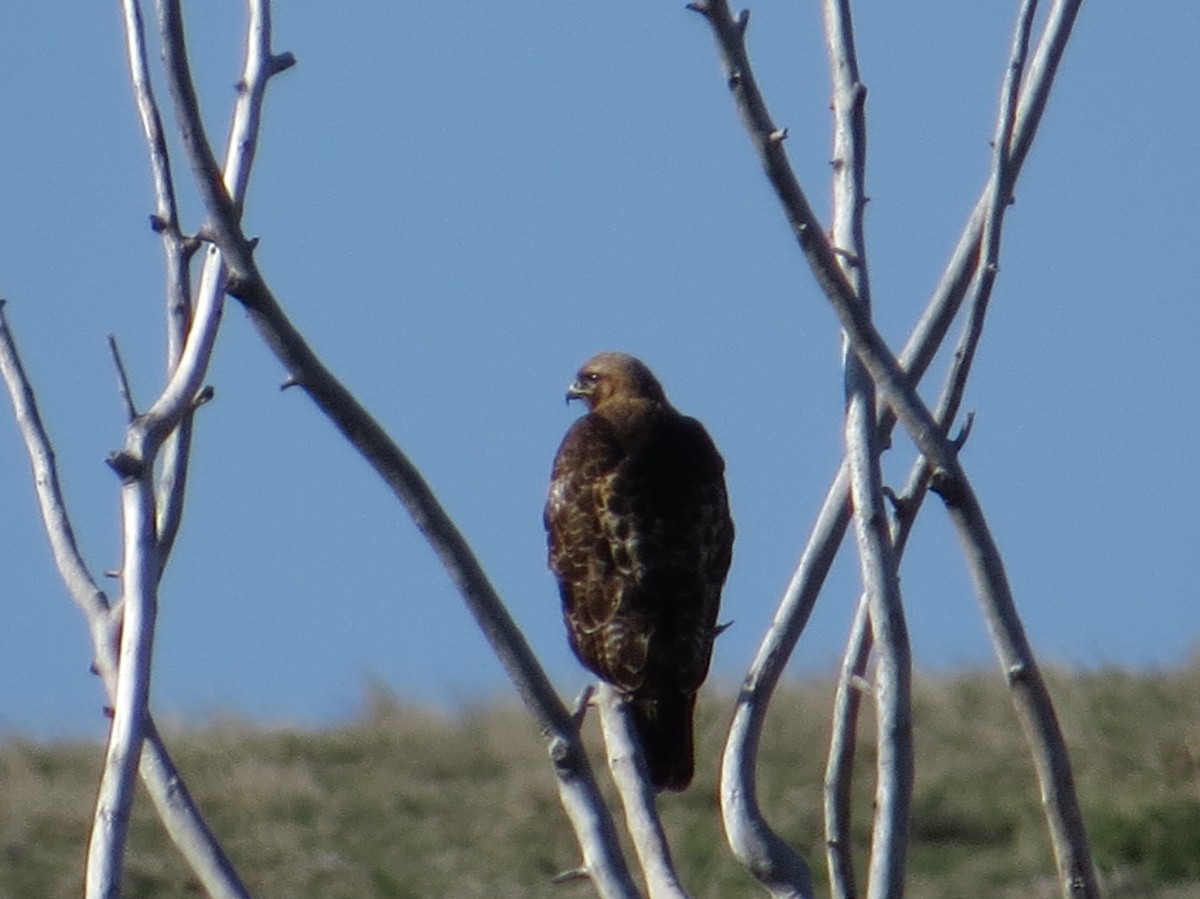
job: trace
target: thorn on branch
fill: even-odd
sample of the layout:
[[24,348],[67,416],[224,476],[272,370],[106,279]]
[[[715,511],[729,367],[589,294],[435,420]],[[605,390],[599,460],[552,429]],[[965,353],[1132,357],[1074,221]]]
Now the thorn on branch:
[[858,255],[851,251],[846,249],[834,246],[832,249],[835,255],[840,257],[845,260],[846,264],[852,267],[859,267],[861,264],[861,259]]
[[948,507],[961,507],[964,496],[962,482],[950,475],[946,470],[939,468],[933,471],[930,477],[929,489],[939,496]]
[[560,872],[551,879],[551,883],[555,884],[559,884],[582,880],[589,880],[591,876],[589,871],[585,866]]
[[141,477],[145,470],[144,463],[130,454],[126,451],[122,450],[113,452],[107,457],[106,462],[109,466],[121,479],[123,483],[129,483]]
[[743,39],[747,30],[750,18],[750,10],[747,8],[740,11],[737,16],[735,22],[739,38]]
[[729,73],[727,83],[730,90],[737,90],[741,84],[742,80],[742,76],[740,70],[736,69],[731,69]]
[[1007,670],[1006,674],[1010,683],[1017,683],[1023,681],[1028,677],[1029,673],[1028,667],[1023,663],[1019,662],[1010,666]]
[[557,776],[564,781],[572,780],[577,776],[579,763],[571,744],[568,740],[556,735],[551,741],[548,748],[548,753]]
[[294,387],[302,386],[302,379],[297,375],[289,375],[280,385],[280,390],[284,391]]
[[132,397],[128,376],[121,357],[115,336],[111,333],[106,336],[118,378],[118,393],[121,400],[127,417],[127,421],[131,422],[137,418],[137,412]]
[[120,579],[122,575],[120,569],[109,569],[104,572],[104,576],[111,579]]
[[577,698],[573,709],[570,716],[576,728],[577,732],[581,729],[589,706],[591,705],[595,690],[595,685],[589,682],[581,691]]
[[718,637],[735,624],[734,620],[729,621],[718,625],[714,628],[713,633],[714,638]]
[[697,2],[691,2],[686,4],[686,8],[695,12],[707,18],[711,18],[711,9],[708,3],[701,0],[697,0]]
[[768,142],[774,145],[780,145],[788,138],[789,133],[787,128],[773,130],[768,136]]
[[975,412],[969,412],[963,425],[958,434],[953,440],[952,443],[956,451],[960,451],[969,437],[973,426]]
[[192,410],[194,411],[203,405],[211,401],[215,395],[215,390],[211,385],[207,385],[199,391],[193,399],[191,406]]
[[113,706],[109,705],[104,705],[102,708],[102,713],[105,718],[112,720],[115,716],[115,710]]
[[276,75],[296,65],[297,60],[292,52],[288,51],[280,54],[276,54],[271,56],[267,66],[267,73],[268,77]]
[[867,678],[860,674],[853,674],[848,680],[849,686],[862,693],[869,695],[873,695],[875,691],[875,687]]
[[151,214],[149,217],[150,226],[152,231],[156,233],[161,234],[169,228],[169,223],[161,216],[157,214]]

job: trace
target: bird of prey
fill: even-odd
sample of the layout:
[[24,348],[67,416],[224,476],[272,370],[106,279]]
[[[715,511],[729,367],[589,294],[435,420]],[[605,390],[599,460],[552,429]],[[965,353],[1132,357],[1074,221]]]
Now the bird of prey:
[[589,411],[571,425],[555,457],[544,521],[548,536],[549,566],[558,580],[569,644],[584,665],[627,697],[650,779],[656,790],[684,790],[694,777],[693,716],[696,694],[709,670],[721,592],[731,563],[734,529],[728,507],[723,460],[702,424],[672,408],[657,378],[643,362],[624,353],[605,352],[585,362],[567,393],[567,400],[582,399]]

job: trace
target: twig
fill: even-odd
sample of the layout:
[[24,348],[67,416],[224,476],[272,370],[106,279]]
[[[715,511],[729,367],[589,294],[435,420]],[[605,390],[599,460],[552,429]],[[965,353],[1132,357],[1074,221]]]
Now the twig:
[[120,883],[135,782],[134,778],[141,753],[148,707],[153,638],[157,604],[158,563],[151,470],[143,465],[133,476],[130,468],[114,466],[122,480],[122,510],[124,545],[122,568],[122,624],[112,720],[87,857],[84,892],[87,899],[116,899],[120,894]]
[[[138,0],[122,0],[127,56],[134,96],[148,149],[156,207],[151,223],[162,239],[166,268],[167,328],[167,367],[172,379],[190,366],[197,375],[175,389],[181,405],[178,424],[169,431],[159,451],[160,464],[153,505],[158,514],[155,524],[158,577],[163,573],[182,520],[190,450],[193,413],[211,389],[196,392],[219,324],[223,293],[211,284],[198,308],[193,308],[189,265],[199,244],[181,233],[166,138],[149,75],[142,13]],[[246,899],[249,894],[210,831],[163,745],[152,720],[147,716],[140,772],[162,822],[210,896],[222,899]],[[115,688],[115,668],[102,660],[99,666],[111,695]],[[190,389],[191,401],[182,404]],[[188,337],[196,338],[188,348]],[[194,320],[202,326],[192,329]]]
[[[416,468],[350,392],[326,368],[285,315],[253,261],[251,244],[242,232],[227,188],[215,174],[215,163],[205,135],[188,65],[178,0],[158,0],[165,66],[187,157],[211,221],[211,234],[230,272],[228,290],[245,306],[257,330],[285,367],[289,380],[302,387],[396,494],[439,557],[526,704],[546,734],[562,800],[579,839],[584,856],[584,867],[602,897],[635,897],[636,893],[574,723],[466,542]],[[267,54],[263,54],[267,74],[282,70],[290,57]],[[269,19],[264,14],[259,21],[264,48],[269,46]],[[267,10],[266,0],[257,0],[259,10]]]
[[[706,0],[691,7],[703,12],[713,29],[725,64],[727,80],[768,176],[779,197],[792,230],[818,282],[885,401],[897,413],[916,444],[937,470],[937,484],[958,533],[1005,672],[1009,672],[1018,714],[1033,749],[1064,890],[1069,895],[1094,895],[1094,879],[1065,751],[1050,699],[1042,682],[1015,609],[1002,564],[979,505],[950,442],[940,433],[932,416],[916,394],[912,384],[856,301],[774,134],[778,134],[755,83],[744,48],[745,15],[734,21],[724,0]],[[1079,4],[1063,0],[1051,13],[1035,64],[1040,65],[1039,78],[1017,115],[1033,125],[1040,117],[1048,89]],[[1014,175],[1029,145],[1016,140],[1013,146]],[[956,293],[966,268],[951,268],[956,280],[947,285],[946,294]],[[978,253],[978,241],[966,241],[967,233],[958,248],[968,257]],[[967,234],[975,229],[974,215]]]
[[[1003,214],[1007,206],[1011,180],[1010,153],[1021,79],[1036,2],[1026,2],[1018,18],[1013,52],[1007,71],[995,136],[992,168],[985,194],[986,204],[980,241],[985,250],[978,262],[967,300],[967,324],[947,377],[947,385],[938,404],[937,419],[945,431],[956,414],[982,330],[987,303],[998,270],[999,238]],[[830,756],[827,768],[825,796],[827,858],[834,897],[855,896],[853,867],[850,858],[850,780],[860,693],[851,683],[863,674],[873,641],[867,623],[869,592],[860,601],[851,632],[835,700]],[[905,517],[892,532],[899,557],[928,485],[928,466],[920,458],[904,494]],[[849,10],[844,2],[825,3],[827,27],[849,21]],[[835,66],[835,81],[846,65]]]
[[138,415],[132,396],[132,392],[127,372],[123,363],[115,335],[109,334],[107,340],[118,381],[118,394],[125,412],[127,422],[132,422]]
[[654,794],[650,786],[640,748],[629,716],[627,700],[609,684],[600,684],[596,698],[611,772],[624,808],[627,827],[647,884],[650,899],[688,899],[678,880],[657,812]]
[[[191,322],[192,308],[190,262],[198,245],[195,241],[184,237],[181,231],[166,138],[154,95],[147,60],[143,21],[139,0],[122,0],[127,57],[135,101],[147,146],[155,199],[155,212],[151,219],[154,230],[160,235],[166,264],[167,372],[173,371],[179,361]],[[160,567],[165,568],[182,520],[191,442],[192,416],[187,414],[163,445],[156,489],[157,524]]]
[[[847,403],[845,431],[860,568],[878,654],[875,691],[877,721],[876,796],[868,881],[868,897],[900,897],[904,888],[913,776],[911,705],[911,655],[899,583],[896,556],[888,529],[882,486],[874,386],[856,355],[845,345],[844,356]],[[834,134],[834,196],[832,230],[839,265],[864,314],[869,315],[870,305],[864,232],[866,139],[865,96],[854,47],[853,22],[848,0],[825,0],[823,9],[833,88]]]
[[[109,899],[119,888],[135,767],[142,748],[143,725],[147,710],[158,580],[160,575],[153,476],[155,460],[163,442],[191,410],[208,366],[220,316],[220,303],[215,293],[212,299],[202,295],[178,361],[162,393],[148,411],[129,424],[124,448],[110,457],[110,464],[121,478],[124,542],[121,644],[112,724],[88,856],[86,884],[87,899]],[[216,180],[230,210],[229,195]]]
[[[33,480],[45,529],[56,564],[71,596],[91,625],[107,617],[111,607],[107,596],[92,577],[79,551],[59,482],[54,452],[43,425],[31,384],[25,372],[4,312],[5,301],[0,300],[0,372],[3,376],[13,405],[16,422],[25,443],[30,460]],[[93,625],[93,643],[103,643],[96,639],[97,630]]]
[[824,804],[826,855],[832,899],[850,899],[858,895],[852,856],[852,813],[851,802],[852,768],[857,746],[857,724],[862,692],[856,685],[864,678],[872,646],[872,638],[868,599],[864,592],[857,605],[847,649],[844,654],[834,699],[831,739],[824,784]]
[[[52,446],[37,408],[36,399],[17,352],[16,346],[0,307],[0,368],[14,406],[15,416],[31,462],[36,493],[45,528],[57,566],[70,595],[87,620],[95,653],[95,664],[111,703],[115,705],[116,687],[118,616],[89,572],[79,552],[59,482]],[[166,826],[214,899],[246,899],[246,894],[197,811],[180,774],[165,747],[151,717],[147,716],[140,772],[148,792]]]

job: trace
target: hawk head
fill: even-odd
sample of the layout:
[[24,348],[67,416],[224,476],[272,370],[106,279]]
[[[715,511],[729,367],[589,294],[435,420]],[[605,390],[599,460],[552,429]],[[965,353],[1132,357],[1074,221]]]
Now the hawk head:
[[592,357],[579,370],[575,380],[568,389],[566,396],[567,402],[577,399],[583,400],[591,412],[610,402],[616,400],[643,400],[666,404],[665,393],[661,385],[647,366],[635,357],[620,352],[605,352]]

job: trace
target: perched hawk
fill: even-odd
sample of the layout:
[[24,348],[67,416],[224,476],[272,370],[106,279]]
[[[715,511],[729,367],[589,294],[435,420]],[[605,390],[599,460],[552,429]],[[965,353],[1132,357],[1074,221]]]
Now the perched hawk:
[[696,694],[709,669],[721,592],[731,561],[734,530],[728,509],[723,460],[701,423],[674,410],[653,373],[639,360],[621,353],[601,353],[582,365],[566,399],[582,399],[590,411],[571,426],[555,457],[544,519],[548,534],[549,564],[558,581],[571,646],[584,665],[627,695],[651,780],[657,790],[685,790],[693,776],[693,712]]

